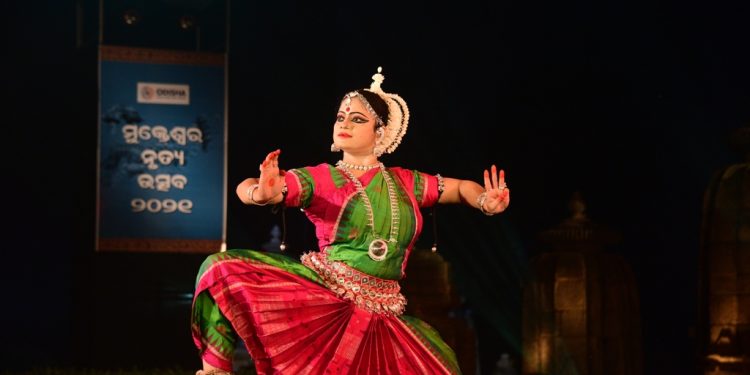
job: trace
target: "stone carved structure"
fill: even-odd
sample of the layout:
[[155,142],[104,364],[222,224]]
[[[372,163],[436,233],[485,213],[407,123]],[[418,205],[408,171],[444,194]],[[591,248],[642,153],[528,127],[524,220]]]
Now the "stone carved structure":
[[727,166],[716,173],[705,193],[704,200],[699,271],[699,338],[702,374],[731,375],[750,374],[750,128],[741,128],[734,132],[730,140],[734,149],[745,156],[745,161]]
[[586,217],[585,205],[577,193],[569,203],[573,215],[557,226],[539,235],[539,241],[546,250],[531,260],[530,269],[531,280],[524,286],[522,319],[523,355],[522,374],[531,375],[553,374],[558,375],[642,375],[642,348],[639,301],[635,279],[629,266],[621,256],[603,251],[605,246],[617,243],[621,239],[619,234],[595,224]]
[[438,253],[414,248],[411,254],[406,269],[407,276],[402,282],[402,292],[407,299],[406,314],[420,318],[435,328],[448,345],[455,351],[462,373],[467,374],[476,374],[476,341],[475,334],[464,317],[455,315],[450,313],[461,305],[450,276],[450,264],[443,259]]

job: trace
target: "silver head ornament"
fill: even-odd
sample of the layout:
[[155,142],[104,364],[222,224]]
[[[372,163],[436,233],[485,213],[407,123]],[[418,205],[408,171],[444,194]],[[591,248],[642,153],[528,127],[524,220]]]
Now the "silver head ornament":
[[410,113],[406,102],[398,95],[394,93],[388,93],[384,91],[381,86],[385,78],[382,72],[382,67],[377,67],[377,73],[372,76],[373,81],[368,89],[364,89],[378,95],[387,104],[389,111],[388,119],[384,119],[385,127],[384,133],[374,151],[378,157],[384,153],[392,153],[398,146],[401,142],[407,130],[410,117]]

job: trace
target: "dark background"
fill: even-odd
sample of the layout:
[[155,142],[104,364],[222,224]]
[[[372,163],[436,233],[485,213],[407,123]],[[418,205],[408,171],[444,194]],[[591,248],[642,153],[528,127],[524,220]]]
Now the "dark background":
[[[505,170],[514,195],[510,210],[501,217],[486,218],[465,207],[441,207],[438,224],[442,255],[452,264],[478,329],[482,368],[487,372],[503,351],[518,355],[520,307],[519,288],[528,260],[539,251],[534,236],[568,216],[566,204],[573,191],[581,191],[592,220],[622,232],[623,243],[609,250],[623,254],[635,273],[641,298],[644,362],[646,374],[687,374],[695,372],[696,348],[698,253],[702,195],[714,171],[741,159],[726,146],[729,132],[750,122],[750,55],[747,44],[750,28],[748,3],[681,1],[465,1],[439,5],[432,2],[232,2],[210,1],[105,1],[104,41],[113,44],[229,52],[228,247],[260,248],[279,219],[266,209],[242,207],[233,196],[234,185],[254,174],[265,153],[281,147],[283,166],[292,167],[337,160],[328,150],[335,109],[344,92],[368,85],[377,66],[384,66],[385,89],[405,97],[413,114],[410,129],[397,153],[383,157],[384,162],[453,177],[480,180],[483,169],[494,163]],[[189,333],[189,296],[202,255],[94,253],[97,123],[97,47],[100,3],[84,1],[11,2],[4,7],[5,49],[1,79],[5,91],[4,229],[2,368],[17,369],[49,365],[106,367],[155,366],[199,366]],[[484,264],[498,279],[489,304],[473,300],[472,265]],[[289,212],[290,252],[302,251],[312,240],[312,229],[298,212]],[[180,14],[193,14],[201,25],[201,41],[174,26]],[[144,21],[135,28],[124,27],[119,16],[126,9],[138,9]],[[422,246],[430,245],[432,233],[426,226]]]

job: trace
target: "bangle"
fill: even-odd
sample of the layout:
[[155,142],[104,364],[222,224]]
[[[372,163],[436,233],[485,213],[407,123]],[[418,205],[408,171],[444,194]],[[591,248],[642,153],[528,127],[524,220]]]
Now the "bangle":
[[268,201],[262,203],[257,201],[253,198],[253,192],[259,188],[259,184],[253,184],[247,189],[246,194],[253,203],[260,206],[268,205]]
[[489,216],[493,216],[495,213],[486,212],[483,206],[485,202],[486,198],[486,191],[483,191],[477,198],[477,204],[479,209],[484,215]]
[[444,180],[443,178],[440,174],[436,174],[436,177],[438,181],[438,187],[437,185],[438,193],[438,199],[440,198],[445,189]]

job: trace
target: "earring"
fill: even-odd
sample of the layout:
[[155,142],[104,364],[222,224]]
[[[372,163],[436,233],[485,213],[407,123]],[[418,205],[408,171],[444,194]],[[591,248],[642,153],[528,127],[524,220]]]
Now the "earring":
[[384,130],[382,126],[376,129],[376,135],[378,139],[374,148],[373,153],[378,157],[382,156],[384,152],[383,144],[382,143],[382,139],[384,135]]
[[330,148],[331,152],[339,152],[342,150],[336,145],[334,144],[336,143],[332,143]]

